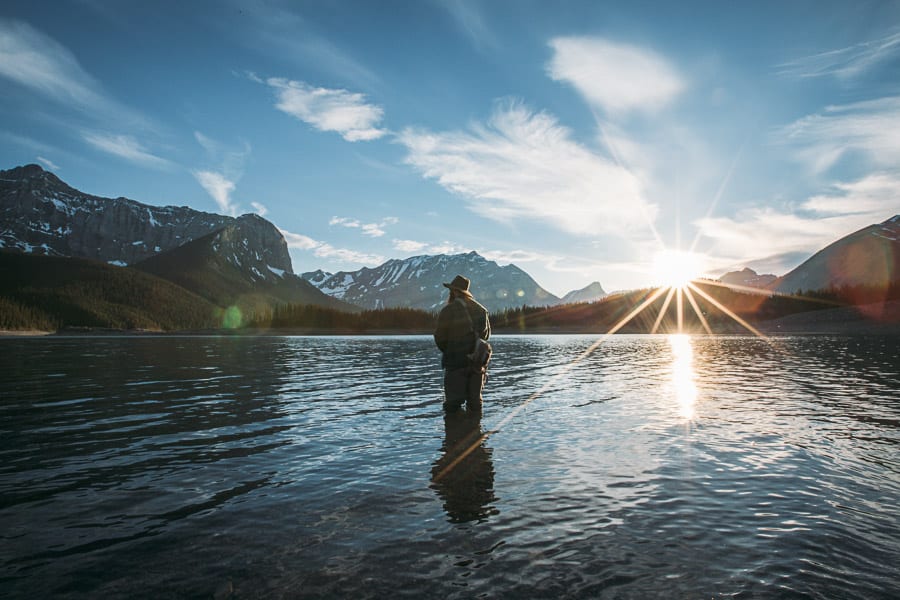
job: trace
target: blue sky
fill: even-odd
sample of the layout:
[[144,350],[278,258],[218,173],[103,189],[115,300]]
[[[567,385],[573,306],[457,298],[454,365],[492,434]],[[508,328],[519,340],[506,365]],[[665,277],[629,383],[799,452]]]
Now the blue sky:
[[93,194],[235,215],[256,211],[280,227],[289,243],[295,271],[357,269],[412,255],[475,251],[502,264],[515,263],[558,296],[598,280],[608,291],[654,284],[653,258],[662,247],[694,250],[712,276],[744,266],[781,275],[836,238],[900,212],[900,2],[560,2],[445,0],[362,2],[153,2],[90,0],[46,2],[6,0],[0,9],[0,168],[38,162],[75,187]]

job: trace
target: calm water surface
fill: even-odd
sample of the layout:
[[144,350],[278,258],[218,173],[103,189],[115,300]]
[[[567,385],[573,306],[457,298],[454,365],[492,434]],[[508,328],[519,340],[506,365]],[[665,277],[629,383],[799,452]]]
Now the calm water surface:
[[590,336],[497,337],[483,419],[442,418],[439,360],[430,337],[284,338],[193,337],[8,339],[0,341],[0,591],[3,597],[107,597],[288,598],[300,597],[749,598],[898,598],[900,582],[900,337],[783,337],[770,342],[750,337],[615,336],[584,357],[583,353],[599,338]]

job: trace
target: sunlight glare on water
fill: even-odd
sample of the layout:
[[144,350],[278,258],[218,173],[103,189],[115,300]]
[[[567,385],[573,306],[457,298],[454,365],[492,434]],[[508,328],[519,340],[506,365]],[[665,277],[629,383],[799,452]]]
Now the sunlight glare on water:
[[667,337],[671,348],[673,357],[672,366],[672,381],[675,393],[675,398],[679,411],[679,415],[685,420],[691,420],[694,416],[694,407],[697,400],[697,388],[695,383],[694,360],[691,336],[684,334],[672,334]]

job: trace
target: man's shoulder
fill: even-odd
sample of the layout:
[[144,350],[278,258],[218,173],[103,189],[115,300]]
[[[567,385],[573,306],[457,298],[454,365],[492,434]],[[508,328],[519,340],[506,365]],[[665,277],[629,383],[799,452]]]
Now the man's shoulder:
[[455,303],[451,302],[443,306],[439,312],[439,316],[443,315],[447,315],[454,311],[455,310],[454,305]]
[[473,299],[469,299],[468,302],[469,306],[477,308],[477,310],[487,315],[488,311],[482,304]]

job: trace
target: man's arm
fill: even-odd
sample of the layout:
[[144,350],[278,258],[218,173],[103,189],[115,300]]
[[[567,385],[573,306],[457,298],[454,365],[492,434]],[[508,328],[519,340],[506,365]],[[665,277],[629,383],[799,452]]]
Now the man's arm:
[[437,346],[442,352],[445,352],[447,347],[449,337],[448,326],[448,316],[446,310],[442,310],[438,316],[437,326],[434,335],[434,339]]

